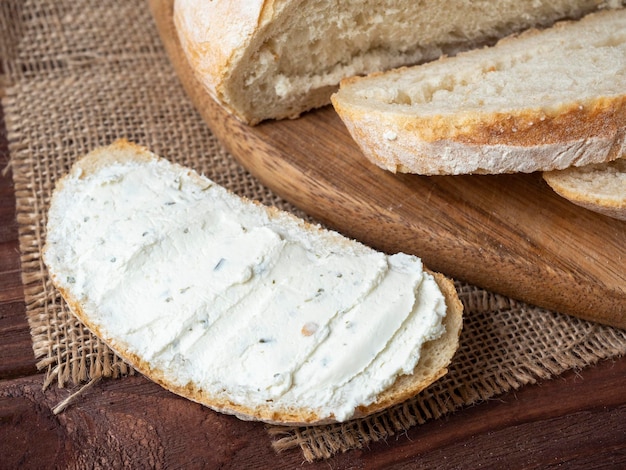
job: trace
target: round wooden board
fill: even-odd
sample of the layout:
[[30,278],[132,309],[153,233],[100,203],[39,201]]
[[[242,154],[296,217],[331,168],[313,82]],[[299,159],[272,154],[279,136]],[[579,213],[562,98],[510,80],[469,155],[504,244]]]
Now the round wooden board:
[[402,251],[420,256],[428,267],[452,277],[534,305],[626,329],[626,259],[623,255],[626,244],[626,223],[597,214],[574,205],[555,194],[543,181],[540,174],[441,176],[393,175],[366,161],[331,106],[307,113],[298,119],[266,122],[253,128],[241,123],[212,100],[195,78],[180,48],[172,19],[172,0],[150,0],[150,6],[167,53],[190,99],[210,128],[231,154],[258,179],[278,194],[330,228],[382,251],[391,252]]

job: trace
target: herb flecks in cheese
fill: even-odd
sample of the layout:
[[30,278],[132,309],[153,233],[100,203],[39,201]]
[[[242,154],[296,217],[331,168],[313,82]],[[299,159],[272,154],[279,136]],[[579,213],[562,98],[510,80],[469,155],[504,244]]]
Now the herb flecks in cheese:
[[138,356],[153,369],[163,371],[183,386],[190,383],[199,389],[244,405],[308,408],[341,421],[350,418],[357,406],[369,404],[400,375],[411,373],[420,358],[421,345],[443,334],[442,319],[446,313],[444,299],[431,275],[424,273],[420,259],[403,254],[385,255],[331,233],[323,236],[335,238],[331,245],[316,232],[304,230],[302,223],[284,214],[267,212],[264,208],[226,195],[224,188],[163,160],[149,164],[113,164],[92,175],[75,174],[65,182],[73,188],[60,194],[57,206],[75,206],[75,210],[60,214],[50,211],[56,229],[49,234],[47,257],[62,260],[56,271],[57,281],[80,302],[100,332],[111,344]]

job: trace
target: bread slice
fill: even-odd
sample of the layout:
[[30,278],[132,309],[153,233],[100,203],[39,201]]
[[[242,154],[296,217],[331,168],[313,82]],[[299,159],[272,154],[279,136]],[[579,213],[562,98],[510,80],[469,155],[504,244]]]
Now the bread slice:
[[408,2],[401,0],[305,1],[236,0],[230,1],[174,0],[174,20],[181,45],[196,76],[213,98],[244,122],[255,124],[266,119],[294,118],[307,110],[329,104],[331,95],[343,78],[426,61],[491,42],[506,35],[534,26],[545,26],[565,18],[578,18],[600,7],[625,3],[621,1],[581,0],[430,0],[426,2]]
[[545,171],[614,160],[626,152],[626,9],[618,9],[594,13],[578,21],[562,22],[546,30],[530,30],[520,35],[503,39],[496,46],[471,51],[422,65],[343,81],[340,89],[332,98],[333,104],[353,137],[371,161],[390,171],[429,175],[482,174]]
[[122,141],[96,150],[79,160],[55,188],[49,211],[44,259],[52,280],[78,318],[132,366],[167,389],[219,411],[250,419],[283,424],[316,424],[347,420],[377,412],[417,394],[444,374],[456,350],[462,325],[462,307],[451,280],[424,269],[419,258],[400,253],[388,256],[338,234],[307,223],[287,213],[240,198],[192,170],[170,163],[135,145]]
[[552,189],[565,198],[578,205],[599,213],[622,220],[626,220],[626,155],[608,163],[594,164],[576,168],[574,167],[563,170],[543,173],[543,177]]

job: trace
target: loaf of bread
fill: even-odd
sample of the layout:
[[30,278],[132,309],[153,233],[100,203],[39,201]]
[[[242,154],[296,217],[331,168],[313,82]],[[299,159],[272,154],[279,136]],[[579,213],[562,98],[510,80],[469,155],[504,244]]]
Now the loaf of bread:
[[55,187],[49,211],[44,259],[52,280],[77,318],[132,366],[167,389],[219,411],[250,419],[283,424],[315,424],[348,420],[385,409],[416,394],[445,374],[456,349],[462,325],[462,308],[453,284],[443,276],[424,269],[418,257],[400,253],[388,256],[328,230],[306,223],[288,213],[240,198],[206,178],[123,140],[82,157]]
[[581,167],[573,167],[563,170],[547,172],[543,173],[543,178],[558,194],[576,204],[604,215],[626,221],[626,154],[623,157],[607,163],[594,164]]
[[197,78],[211,96],[244,122],[255,124],[266,119],[295,118],[304,111],[328,104],[330,96],[343,78],[423,62],[488,43],[512,33],[534,26],[546,26],[560,19],[576,18],[602,7],[624,3],[619,0],[431,0],[423,2],[407,2],[402,0],[314,1],[289,0],[283,1],[243,0],[219,1],[197,0],[175,0],[173,15],[180,43]]
[[626,153],[626,9],[614,9],[591,14],[578,21],[561,22],[545,30],[531,30],[502,40],[493,47],[478,49],[418,66],[344,80],[339,91],[332,96],[333,105],[363,152],[372,162],[391,171],[428,175],[483,174],[547,171],[614,160]]

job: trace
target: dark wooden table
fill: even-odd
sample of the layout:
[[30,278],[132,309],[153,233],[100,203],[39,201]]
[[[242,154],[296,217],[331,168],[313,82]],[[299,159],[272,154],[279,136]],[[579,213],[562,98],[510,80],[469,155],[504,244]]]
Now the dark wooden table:
[[[492,401],[461,410],[445,418],[412,428],[408,433],[372,445],[367,449],[351,451],[322,462],[306,463],[298,449],[276,455],[263,424],[246,422],[216,413],[173,395],[140,376],[101,381],[84,393],[80,400],[58,416],[50,410],[73,391],[54,386],[42,391],[43,374],[37,371],[25,311],[23,288],[21,281],[14,193],[10,173],[0,176],[0,468],[269,468],[468,468],[626,468],[626,358],[604,362],[581,371],[572,371],[552,380],[507,394]],[[0,168],[5,168],[8,160],[7,142],[0,110]]]

